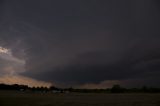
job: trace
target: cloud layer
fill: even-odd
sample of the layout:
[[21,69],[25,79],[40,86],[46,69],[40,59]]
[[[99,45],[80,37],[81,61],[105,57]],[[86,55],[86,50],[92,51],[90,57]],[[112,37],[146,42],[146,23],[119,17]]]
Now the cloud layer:
[[[158,86],[158,82],[160,73],[159,71],[160,57],[160,39],[159,35],[160,21],[159,22],[160,15],[159,2],[156,0],[101,0],[100,1],[94,0],[79,0],[75,2],[75,0],[70,0],[66,2],[65,0],[55,1],[50,0],[44,1],[40,0],[36,1],[29,0],[25,1],[20,0],[8,1],[2,1],[0,3],[0,14],[2,14],[0,22],[0,46],[11,49],[11,54],[9,55],[0,54],[1,71],[0,75],[6,75],[3,73],[13,73],[9,70],[14,70],[14,73],[18,74],[18,76],[27,77],[48,82],[56,83],[68,86],[76,85],[75,86],[85,85],[99,86],[103,87],[110,82],[125,83],[127,85],[130,86],[129,82],[137,87],[136,83],[138,79],[143,79],[141,84],[153,84]],[[130,81],[126,83],[126,79]]]

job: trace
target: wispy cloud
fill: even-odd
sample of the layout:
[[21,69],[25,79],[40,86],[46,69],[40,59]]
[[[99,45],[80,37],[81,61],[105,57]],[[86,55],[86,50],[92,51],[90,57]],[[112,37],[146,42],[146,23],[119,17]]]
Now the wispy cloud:
[[6,48],[0,47],[0,64],[1,62],[0,69],[1,71],[0,76],[1,74],[0,79],[0,83],[11,84],[22,84],[27,85],[32,87],[35,86],[45,86],[49,87],[51,84],[52,83],[48,83],[44,81],[39,81],[32,78],[26,77],[19,75],[19,74],[24,72],[26,71],[25,68],[25,61],[24,59],[20,59],[13,55],[11,50]]
[[0,68],[2,72],[3,70],[3,74],[7,75],[16,74],[20,73],[25,71],[25,60],[17,58],[17,57],[13,55],[11,49],[7,49],[7,48],[0,47],[0,61],[1,63]]

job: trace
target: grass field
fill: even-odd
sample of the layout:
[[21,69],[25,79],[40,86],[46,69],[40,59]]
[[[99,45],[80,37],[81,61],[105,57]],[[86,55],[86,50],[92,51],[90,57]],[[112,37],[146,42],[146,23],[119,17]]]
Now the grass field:
[[0,106],[160,106],[160,94],[100,94],[96,94],[90,93],[86,94],[76,93],[60,94],[46,93],[30,93],[11,91],[0,91]]

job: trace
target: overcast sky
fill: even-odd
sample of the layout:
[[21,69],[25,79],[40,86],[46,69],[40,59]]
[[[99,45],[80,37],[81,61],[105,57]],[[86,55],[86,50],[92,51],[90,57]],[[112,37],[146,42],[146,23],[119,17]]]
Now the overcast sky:
[[116,83],[126,86],[139,86],[143,85],[154,86],[159,86],[160,80],[160,30],[160,4],[159,0],[0,0],[0,46],[10,51],[10,54],[0,53],[0,75],[2,80],[5,76],[19,77],[19,79],[27,78],[48,84],[49,83],[66,86],[91,87],[108,87]]

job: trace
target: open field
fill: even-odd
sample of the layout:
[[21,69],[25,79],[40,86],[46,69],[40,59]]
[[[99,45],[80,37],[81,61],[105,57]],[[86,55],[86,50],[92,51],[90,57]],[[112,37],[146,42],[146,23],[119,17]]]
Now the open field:
[[87,94],[75,93],[62,94],[44,93],[30,93],[11,91],[0,91],[0,106],[160,106],[160,94],[101,94],[85,93]]

